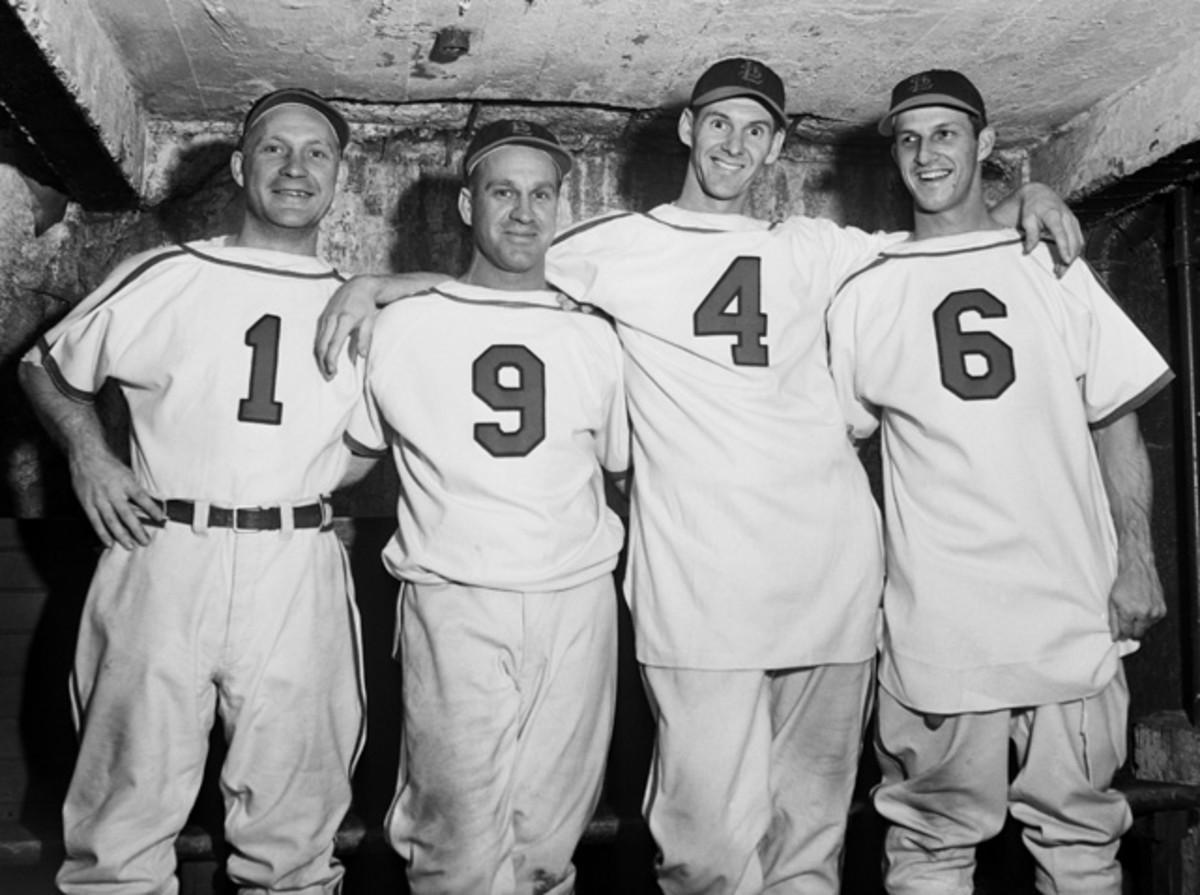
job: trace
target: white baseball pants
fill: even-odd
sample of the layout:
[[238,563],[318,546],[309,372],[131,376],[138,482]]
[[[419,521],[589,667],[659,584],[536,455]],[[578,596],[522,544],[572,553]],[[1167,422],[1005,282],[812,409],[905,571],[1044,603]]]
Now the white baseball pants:
[[598,804],[613,720],[616,680],[616,594],[611,574],[586,584],[557,592],[525,593],[450,585],[403,585],[398,616],[397,656],[402,668],[403,720],[398,790],[387,820],[389,840],[405,861],[413,895],[547,895],[573,892],[575,873],[570,858]]
[[[1110,787],[1113,775],[1125,760],[1128,694],[1123,668],[1102,692],[1085,699],[1030,708],[948,716],[937,730],[930,730],[922,717],[880,690],[876,747],[884,777],[873,794],[877,811],[892,824],[885,838],[887,891],[895,895],[969,895],[974,891],[975,846],[1000,832],[1008,810],[1023,826],[1023,840],[1036,862],[1036,888],[1042,895],[1121,895],[1121,871],[1115,857],[1120,838],[1131,824],[1130,810],[1122,794]],[[1018,771],[1009,781],[1009,742],[1015,747]]]
[[233,849],[227,871],[242,893],[330,893],[338,891],[343,870],[332,856],[334,834],[350,803],[350,776],[362,741],[364,705],[358,649],[358,618],[347,561],[336,533],[311,531],[238,533],[217,528],[200,535],[185,525],[171,523],[152,532],[152,544],[127,551],[118,546],[105,551],[92,583],[81,623],[72,682],[81,738],[80,753],[63,810],[66,859],[56,880],[65,895],[176,895],[174,839],[186,820],[200,785],[214,713],[219,711],[230,744],[219,782],[226,804],[225,834]]
[[645,804],[646,816],[660,851],[659,882],[666,895],[744,895],[763,892],[794,895],[835,895],[839,891],[842,848],[861,748],[863,725],[873,674],[873,661],[772,671],[702,670],[643,666],[643,676],[657,721],[657,738]]

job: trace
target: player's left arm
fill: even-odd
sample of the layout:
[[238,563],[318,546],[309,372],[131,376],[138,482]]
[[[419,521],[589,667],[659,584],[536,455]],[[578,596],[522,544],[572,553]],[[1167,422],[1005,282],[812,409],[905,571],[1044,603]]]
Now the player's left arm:
[[1082,253],[1084,241],[1079,221],[1063,200],[1049,187],[1040,183],[1026,183],[990,209],[991,217],[1002,226],[1020,229],[1023,233],[1024,248],[1027,253],[1035,249],[1045,231],[1055,243],[1063,263],[1068,265]]
[[1166,606],[1156,566],[1150,528],[1152,493],[1152,475],[1147,452],[1135,412],[1129,412],[1092,433],[1118,539],[1118,573],[1109,595],[1109,624],[1113,639],[1140,639],[1148,629],[1166,615]]

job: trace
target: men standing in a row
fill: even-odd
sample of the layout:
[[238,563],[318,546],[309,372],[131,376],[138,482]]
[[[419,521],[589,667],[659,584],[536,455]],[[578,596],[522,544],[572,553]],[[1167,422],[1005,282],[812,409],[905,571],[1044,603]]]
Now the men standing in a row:
[[[630,554],[625,590],[634,617],[637,652],[659,736],[645,806],[661,854],[659,880],[667,893],[835,892],[872,671],[883,564],[876,510],[846,431],[827,369],[824,318],[829,300],[844,277],[900,237],[866,233],[798,215],[777,226],[745,216],[751,184],[782,150],[787,123],[783,83],[768,67],[752,59],[726,59],[703,73],[679,122],[679,137],[691,152],[679,200],[644,214],[620,214],[583,224],[561,237],[547,255],[548,277],[574,296],[613,315],[624,347],[633,448]],[[376,308],[431,282],[425,274],[358,279],[336,297],[323,319],[316,351],[327,373],[334,371],[346,339]],[[1081,244],[1075,220],[1044,187],[1030,186],[1022,216],[1032,246],[1041,222],[1056,224],[1063,243]],[[1018,223],[1016,201],[996,210],[1009,225]]]
[[[914,205],[914,240],[891,247],[844,286],[829,311],[831,366],[851,432],[863,438],[882,425],[888,547],[877,743],[883,778],[874,795],[877,811],[891,823],[886,839],[887,887],[892,895],[971,894],[976,845],[999,832],[1010,810],[1036,862],[1038,892],[1118,895],[1122,890],[1116,847],[1130,823],[1129,806],[1110,782],[1125,758],[1128,695],[1120,659],[1165,611],[1149,532],[1150,467],[1134,411],[1171,379],[1165,363],[1082,260],[1056,278],[1051,247],[1024,255],[1019,234],[994,223],[982,200],[981,166],[996,140],[977,89],[959,72],[932,69],[899,82],[881,127]],[[1010,742],[1016,755],[1016,776],[1009,781]]]
[[[161,248],[128,260],[37,344],[20,368],[21,383],[68,456],[76,493],[105,549],[84,606],[71,684],[81,749],[63,811],[66,858],[56,881],[66,895],[176,893],[174,845],[200,786],[214,713],[219,713],[229,744],[220,779],[225,800],[230,877],[242,892],[338,892],[343,871],[333,856],[334,834],[350,802],[350,775],[362,744],[363,716],[357,617],[346,555],[333,529],[329,493],[342,480],[351,458],[341,439],[354,407],[361,402],[361,377],[352,364],[327,382],[311,366],[311,336],[318,314],[342,278],[315,255],[320,223],[332,204],[350,128],[334,107],[307,89],[283,89],[264,96],[249,111],[230,167],[246,206],[239,230],[231,236]],[[130,407],[132,470],[109,447],[91,400],[107,380],[115,382]]]

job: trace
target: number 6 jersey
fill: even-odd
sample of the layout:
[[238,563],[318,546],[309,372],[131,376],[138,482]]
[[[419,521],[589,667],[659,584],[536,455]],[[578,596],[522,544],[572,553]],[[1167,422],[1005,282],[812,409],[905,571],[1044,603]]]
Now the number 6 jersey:
[[348,454],[341,439],[354,405],[361,400],[360,376],[354,365],[344,363],[336,379],[327,383],[319,374],[310,350],[317,317],[343,279],[316,257],[227,245],[224,237],[158,249],[127,260],[47,334],[25,359],[42,364],[65,395],[87,402],[110,377],[120,386],[130,408],[132,465],[139,482],[155,496],[207,501],[224,506],[270,505],[305,500],[334,489],[343,474]]
[[1045,245],[1026,257],[1015,230],[977,232],[911,242],[889,249],[875,263],[847,281],[830,308],[830,363],[851,430],[860,438],[874,431],[882,413],[888,570],[881,683],[898,700],[919,710],[947,714],[1058,702],[1094,694],[1115,674],[1121,648],[1110,640],[1107,598],[1116,573],[1115,534],[1090,431],[1140,405],[1172,378],[1164,361],[1082,261],[1074,263],[1059,280]]

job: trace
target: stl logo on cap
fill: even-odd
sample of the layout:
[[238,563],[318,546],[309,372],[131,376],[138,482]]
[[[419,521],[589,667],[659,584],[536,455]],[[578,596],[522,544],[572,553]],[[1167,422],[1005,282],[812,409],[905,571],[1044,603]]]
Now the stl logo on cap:
[[753,60],[744,60],[739,75],[742,81],[757,86],[761,86],[763,82],[764,78],[763,72],[761,66]]
[[912,76],[907,82],[906,87],[910,94],[915,95],[932,91],[934,85],[931,77],[926,72]]
[[511,130],[514,135],[532,136],[532,130],[527,121],[521,120],[511,120]]

